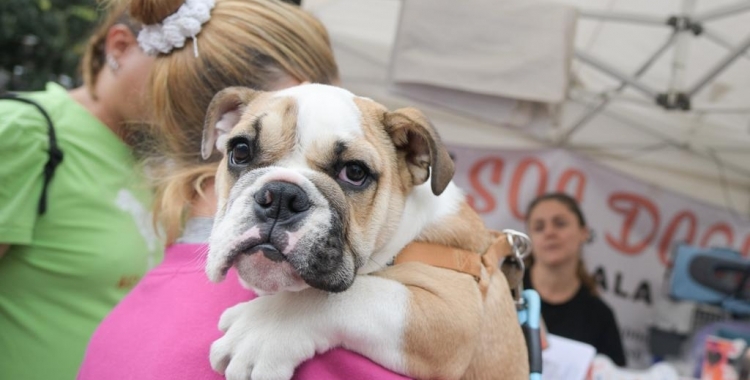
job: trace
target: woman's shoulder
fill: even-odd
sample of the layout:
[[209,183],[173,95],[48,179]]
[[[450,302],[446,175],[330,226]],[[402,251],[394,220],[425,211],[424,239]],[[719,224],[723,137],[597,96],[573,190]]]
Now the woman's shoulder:
[[32,105],[24,106],[20,101],[7,98],[11,95],[18,98],[30,100],[40,105],[45,108],[56,108],[64,105],[71,100],[70,96],[65,88],[58,84],[49,82],[44,89],[34,91],[12,92],[8,94],[1,94],[4,96],[0,100],[0,106],[4,110],[9,110],[19,112],[30,109],[35,109]]
[[[52,118],[54,119],[54,110],[62,108],[68,99],[65,89],[55,83],[49,83],[45,90],[41,91],[15,94],[15,99],[6,97],[0,98],[0,134],[6,137],[12,136],[18,138],[24,137],[29,138],[46,138],[48,125],[44,115],[37,105]],[[30,131],[39,132],[34,133]]]
[[601,318],[614,319],[614,313],[612,309],[600,295],[592,294],[589,290],[582,287],[578,297],[582,298],[581,299],[581,303],[585,305],[586,310],[588,310],[590,314],[596,316],[596,318]]

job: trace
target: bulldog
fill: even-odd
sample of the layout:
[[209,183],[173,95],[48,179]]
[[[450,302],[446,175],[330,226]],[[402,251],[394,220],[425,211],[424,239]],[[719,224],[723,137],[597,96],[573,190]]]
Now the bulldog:
[[529,379],[527,350],[507,279],[497,268],[497,256],[491,254],[502,237],[490,232],[467,204],[464,195],[452,182],[454,164],[433,126],[419,110],[406,108],[390,112],[384,106],[337,87],[307,84],[276,92],[262,92],[234,86],[218,93],[208,107],[201,152],[205,159],[219,153],[223,155],[216,177],[218,208],[209,242],[206,273],[213,282],[222,281],[229,268],[235,266],[243,284],[261,297],[225,310],[218,324],[225,335],[210,346],[211,366],[229,379],[291,379],[298,364],[333,347],[342,347],[358,353],[391,370],[419,379]]

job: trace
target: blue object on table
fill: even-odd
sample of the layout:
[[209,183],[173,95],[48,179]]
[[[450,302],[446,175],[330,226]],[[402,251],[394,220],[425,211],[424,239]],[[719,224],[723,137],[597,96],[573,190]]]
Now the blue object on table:
[[725,248],[705,248],[683,244],[679,244],[674,248],[673,259],[674,263],[670,275],[670,294],[673,298],[713,304],[719,306],[732,313],[746,315],[750,315],[750,260],[741,256],[739,252]]

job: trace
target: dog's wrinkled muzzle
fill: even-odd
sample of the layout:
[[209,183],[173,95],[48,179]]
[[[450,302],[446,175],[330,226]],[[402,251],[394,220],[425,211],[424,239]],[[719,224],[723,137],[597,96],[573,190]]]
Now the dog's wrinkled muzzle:
[[249,287],[267,294],[285,290],[297,291],[309,286],[331,292],[345,291],[352,283],[357,269],[346,238],[346,204],[344,194],[335,182],[323,174],[313,173],[308,177],[297,171],[285,168],[271,167],[244,174],[232,190],[223,214],[217,215],[217,222],[212,233],[212,241],[207,272],[213,281],[220,281],[232,265],[237,268],[239,276]]

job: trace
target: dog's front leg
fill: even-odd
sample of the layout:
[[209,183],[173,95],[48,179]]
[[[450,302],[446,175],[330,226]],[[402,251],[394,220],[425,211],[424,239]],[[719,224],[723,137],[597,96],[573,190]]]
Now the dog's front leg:
[[210,352],[210,359],[213,369],[225,375],[227,380],[287,380],[291,378],[297,366],[318,352],[324,352],[339,344],[335,333],[336,321],[330,318],[336,314],[331,312],[326,293],[315,289],[309,289],[299,292],[285,292],[259,297],[251,301],[242,303],[228,309],[222,314],[219,324],[219,329],[225,332],[224,336],[212,344]]
[[468,366],[478,334],[481,297],[469,290],[461,297],[449,297],[459,302],[447,303],[439,287],[451,292],[477,288],[468,278],[468,286],[451,282],[441,284],[440,275],[442,270],[417,264],[407,272],[412,280],[408,286],[394,279],[407,275],[403,270],[386,271],[377,276],[359,276],[348,290],[341,293],[328,293],[313,289],[297,292],[286,292],[262,297],[230,308],[221,316],[220,327],[226,334],[211,346],[211,361],[213,368],[230,380],[237,379],[265,380],[270,379],[290,379],[296,367],[316,353],[321,353],[339,345],[356,352],[393,371],[420,378],[460,378]]
[[351,287],[342,293],[327,293],[313,288],[298,292],[286,292],[260,297],[254,300],[239,304],[225,311],[218,326],[226,334],[212,345],[210,356],[212,367],[230,380],[239,379],[266,380],[274,379],[283,380],[290,379],[296,367],[317,353],[321,353],[338,346],[344,346],[364,355],[392,370],[402,372],[406,369],[402,346],[402,335],[406,324],[409,298],[408,289],[396,281],[374,276],[359,276]]

